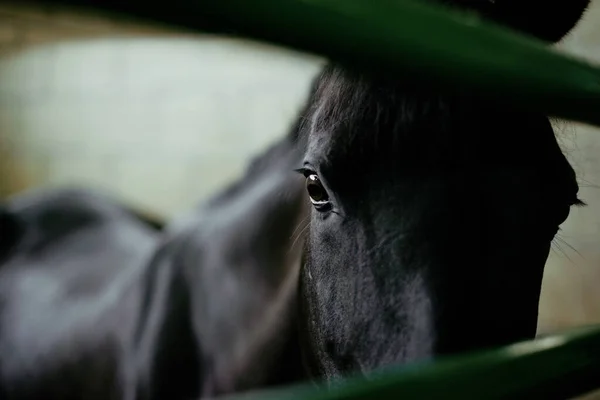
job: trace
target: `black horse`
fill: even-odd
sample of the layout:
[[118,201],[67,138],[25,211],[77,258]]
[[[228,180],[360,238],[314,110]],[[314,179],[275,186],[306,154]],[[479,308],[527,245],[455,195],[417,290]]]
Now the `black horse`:
[[159,232],[113,200],[91,191],[61,189],[30,192],[10,199],[0,210],[0,399],[98,399],[117,398],[115,378],[122,368],[124,356],[130,351],[131,333],[139,295],[131,289],[137,286],[159,241]]
[[[370,73],[331,63],[315,81],[308,103],[291,133],[253,161],[243,178],[207,203],[159,231],[108,198],[79,190],[29,193],[10,200],[2,209],[0,232],[0,395],[8,399],[189,399],[308,379],[327,381],[353,373],[367,374],[374,369],[482,347],[496,346],[534,337],[543,270],[552,239],[573,205],[581,204],[575,174],[560,150],[547,116],[501,104],[476,91],[438,88],[406,77]],[[548,41],[557,41],[576,24],[588,1],[528,2],[458,0],[448,3],[482,12],[487,17]]]

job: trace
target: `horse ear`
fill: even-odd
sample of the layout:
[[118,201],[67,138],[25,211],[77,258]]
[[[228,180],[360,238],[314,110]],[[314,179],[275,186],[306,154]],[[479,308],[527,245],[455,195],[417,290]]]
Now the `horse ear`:
[[589,4],[589,0],[555,0],[551,1],[545,0],[467,0],[467,2],[480,4],[472,4],[472,8],[482,9],[484,15],[502,24],[525,34],[531,35],[545,41],[552,43],[558,42],[574,28],[583,15]]

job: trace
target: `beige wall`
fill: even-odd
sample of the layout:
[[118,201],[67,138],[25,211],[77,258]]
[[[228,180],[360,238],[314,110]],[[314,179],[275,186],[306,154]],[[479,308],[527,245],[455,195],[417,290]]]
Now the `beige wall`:
[[[580,197],[588,203],[587,207],[573,210],[568,220],[563,225],[559,237],[555,242],[546,269],[540,309],[539,327],[541,331],[551,331],[584,324],[600,323],[600,129],[578,124],[561,122],[557,127],[558,135],[562,142],[563,148],[577,172],[581,188]],[[592,0],[592,5],[578,27],[560,44],[560,48],[567,52],[600,64],[600,0]]]
[[81,16],[55,11],[37,11],[23,8],[0,6],[0,194],[12,193],[25,187],[75,182],[107,188],[129,201],[150,211],[169,216],[195,203],[225,185],[240,173],[250,156],[287,131],[290,121],[299,108],[308,89],[308,82],[321,66],[317,59],[260,45],[213,37],[179,33],[130,25],[97,17]]
[[[26,187],[76,182],[107,188],[133,204],[168,217],[224,186],[241,172],[249,156],[286,131],[291,119],[303,100],[310,80],[320,66],[320,60],[259,45],[143,27],[98,17],[78,16],[58,11],[42,11],[0,6],[0,195],[14,192]],[[582,125],[560,123],[558,131],[564,148],[579,174],[583,198],[590,206],[572,212],[548,261],[540,310],[540,331],[552,331],[582,324],[600,322],[600,131]],[[581,25],[561,45],[564,50],[600,62],[600,0],[594,0],[592,8]]]

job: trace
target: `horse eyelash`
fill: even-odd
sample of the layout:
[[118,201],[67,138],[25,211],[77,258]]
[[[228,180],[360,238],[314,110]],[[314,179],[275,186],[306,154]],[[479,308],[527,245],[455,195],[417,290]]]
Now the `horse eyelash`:
[[304,167],[300,167],[293,170],[293,171],[302,175],[306,177],[307,177],[308,173],[309,174],[313,172]]
[[584,207],[588,205],[587,203],[582,200],[578,198],[576,198],[574,202],[573,201],[572,206],[580,207]]

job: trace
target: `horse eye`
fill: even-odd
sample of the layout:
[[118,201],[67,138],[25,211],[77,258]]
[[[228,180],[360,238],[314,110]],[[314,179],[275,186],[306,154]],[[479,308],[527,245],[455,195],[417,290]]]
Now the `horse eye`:
[[314,206],[318,208],[323,207],[329,204],[329,197],[326,191],[323,187],[317,175],[313,174],[307,175],[306,184],[307,190],[311,201]]

